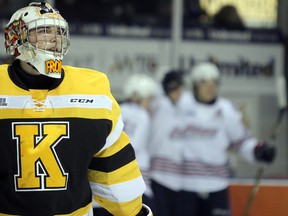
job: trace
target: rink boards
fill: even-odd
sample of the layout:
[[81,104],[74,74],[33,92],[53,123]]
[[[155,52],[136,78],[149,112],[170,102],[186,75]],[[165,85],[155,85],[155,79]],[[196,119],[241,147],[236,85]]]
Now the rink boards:
[[[262,180],[258,191],[255,196],[253,201],[249,212],[249,216],[288,216],[288,180]],[[249,196],[253,187],[254,180],[250,179],[236,179],[231,182],[229,190],[232,210],[233,216],[243,216],[244,210]]]

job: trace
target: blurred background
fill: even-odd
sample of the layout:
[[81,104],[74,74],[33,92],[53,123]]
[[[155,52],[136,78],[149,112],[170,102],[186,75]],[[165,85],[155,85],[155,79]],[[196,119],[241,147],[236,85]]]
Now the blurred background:
[[[64,59],[64,63],[76,66],[92,68],[106,73],[111,81],[111,90],[117,100],[122,100],[122,88],[125,79],[133,73],[142,73],[150,75],[159,81],[164,73],[171,68],[180,68],[188,75],[190,69],[197,61],[212,60],[220,67],[222,75],[221,86],[221,94],[230,99],[241,108],[245,117],[245,121],[252,133],[261,138],[268,139],[279,110],[283,105],[279,99],[280,83],[287,78],[288,13],[288,0],[80,0],[47,0],[46,2],[57,8],[69,24],[71,36],[71,47],[67,55]],[[278,153],[276,161],[270,166],[265,169],[264,178],[269,179],[287,180],[288,176],[288,140],[287,125],[288,115],[285,115],[279,128],[277,139]],[[231,168],[234,179],[253,179],[258,167],[249,165],[244,161],[231,153]],[[13,13],[19,8],[31,2],[24,0],[0,0],[0,23],[3,28]],[[5,54],[4,43],[0,43],[0,63],[12,60]],[[187,78],[187,88],[189,88],[189,79]]]

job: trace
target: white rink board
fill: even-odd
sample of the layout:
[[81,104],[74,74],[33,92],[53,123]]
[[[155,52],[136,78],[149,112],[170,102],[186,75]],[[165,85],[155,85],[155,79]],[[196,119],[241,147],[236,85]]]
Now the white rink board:
[[[112,90],[121,91],[121,85],[119,85],[119,81],[132,73],[146,73],[152,76],[157,76],[157,71],[160,66],[169,66],[171,62],[171,43],[167,40],[143,39],[117,39],[96,37],[98,38],[73,36],[70,50],[64,60],[64,63],[96,69],[107,73],[111,81]],[[235,43],[199,42],[185,41],[180,45],[178,63],[179,67],[188,71],[195,62],[207,59],[211,57],[215,58],[222,64],[241,67],[249,64],[249,70],[253,70],[253,67],[260,67],[271,66],[273,71],[277,75],[283,74],[283,63],[284,49],[282,45],[278,44],[267,44]],[[274,94],[275,90],[274,85],[274,77],[256,76],[248,76],[244,75],[238,76],[224,74],[222,87],[224,91],[246,92],[253,90],[255,94]]]

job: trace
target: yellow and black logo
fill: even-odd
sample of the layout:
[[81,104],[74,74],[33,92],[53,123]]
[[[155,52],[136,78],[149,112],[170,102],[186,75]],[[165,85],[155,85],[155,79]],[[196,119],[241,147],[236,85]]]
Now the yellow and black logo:
[[69,122],[55,122],[33,123],[28,123],[22,122],[20,123],[13,123],[13,139],[15,139],[17,143],[17,174],[15,174],[15,191],[29,191],[64,190],[67,188],[68,174],[64,169],[55,147],[62,142],[60,141],[64,139],[69,139]]

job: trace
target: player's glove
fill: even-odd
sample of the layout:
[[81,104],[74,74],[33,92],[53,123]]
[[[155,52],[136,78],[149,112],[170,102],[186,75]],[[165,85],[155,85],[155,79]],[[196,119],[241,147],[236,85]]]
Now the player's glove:
[[274,161],[276,154],[276,150],[275,145],[270,144],[266,142],[260,142],[255,146],[254,151],[255,158],[259,161],[266,162],[266,163],[270,163]]
[[153,214],[151,210],[147,205],[143,204],[141,211],[135,216],[153,216]]

